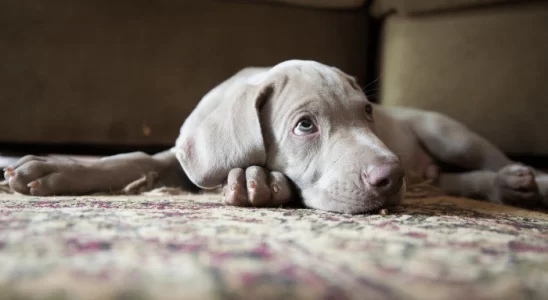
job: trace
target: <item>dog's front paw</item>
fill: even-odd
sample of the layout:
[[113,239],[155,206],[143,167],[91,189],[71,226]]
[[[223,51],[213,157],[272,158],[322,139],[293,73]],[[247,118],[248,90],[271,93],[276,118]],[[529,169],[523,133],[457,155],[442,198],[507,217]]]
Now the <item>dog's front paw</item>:
[[64,194],[68,194],[79,187],[85,179],[77,175],[83,172],[86,166],[71,159],[64,159],[29,155],[22,158],[14,164],[4,169],[4,176],[13,191],[23,194],[39,196],[46,196]]
[[535,180],[535,175],[533,169],[527,166],[520,164],[512,164],[503,168],[498,172],[495,180],[490,201],[519,206],[530,206],[538,204],[541,200],[541,196]]
[[223,199],[226,204],[237,206],[243,206],[266,207],[278,206],[289,202],[292,197],[292,191],[288,179],[281,172],[271,172],[261,167],[253,166],[244,170],[240,168],[232,169],[228,176],[227,182],[223,189]]

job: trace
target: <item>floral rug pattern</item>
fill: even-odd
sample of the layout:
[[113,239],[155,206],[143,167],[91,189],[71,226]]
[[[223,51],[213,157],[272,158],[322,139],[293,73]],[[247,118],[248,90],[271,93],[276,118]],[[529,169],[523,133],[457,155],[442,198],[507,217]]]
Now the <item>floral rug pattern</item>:
[[389,210],[388,215],[374,214],[353,216],[296,208],[260,209],[227,207],[221,204],[219,194],[193,195],[155,191],[136,196],[53,197],[42,198],[8,194],[0,194],[0,299],[469,299],[544,299],[548,292],[548,214],[470,200],[444,196],[429,188],[423,187],[410,190],[403,205]]

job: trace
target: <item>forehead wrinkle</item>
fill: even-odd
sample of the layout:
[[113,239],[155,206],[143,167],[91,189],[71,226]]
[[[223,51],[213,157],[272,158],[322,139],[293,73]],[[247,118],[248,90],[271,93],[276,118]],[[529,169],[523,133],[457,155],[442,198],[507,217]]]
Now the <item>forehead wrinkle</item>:
[[[282,124],[287,121],[284,119],[291,113],[292,106],[291,104],[295,103],[300,101],[296,98],[295,93],[292,93],[291,82],[290,84],[288,79],[283,86],[283,89],[276,92],[275,96],[269,101],[267,105],[269,109],[269,116],[272,126],[279,127],[274,124]],[[277,130],[277,128],[273,128],[273,130]]]
[[354,109],[356,101],[352,95],[348,95],[344,85],[344,79],[337,73],[330,69],[321,68],[314,66],[302,66],[294,65],[276,70],[282,73],[276,83],[276,93],[270,106],[272,122],[275,124],[282,124],[289,121],[285,120],[296,111],[301,110],[307,110],[322,118],[328,117],[330,118],[334,115],[344,115],[353,119],[355,118],[354,114],[343,113],[339,114],[332,111]]
[[283,105],[276,104],[281,101],[287,101],[286,99],[288,96],[288,90],[290,90],[290,82],[288,74],[276,74],[277,77],[274,83],[274,92],[271,98],[267,104],[276,116],[279,114],[279,110],[281,109]]
[[327,86],[329,91],[337,96],[346,96],[346,90],[344,87],[346,80],[339,74],[330,68],[326,68],[322,66],[311,66],[317,76],[320,80],[323,86]]
[[272,110],[270,114],[272,130],[275,136],[281,139],[282,141],[285,140],[287,130],[292,130],[295,121],[297,121],[293,119],[300,113],[306,111],[312,113],[315,117],[317,111],[316,106],[311,98],[303,98],[302,97],[303,101],[284,101],[279,104],[273,104],[271,108]]
[[325,82],[326,80],[327,82],[327,79],[323,72],[320,70],[316,68],[316,71],[321,80]]
[[289,76],[285,74],[283,74],[280,79],[278,79],[275,83],[275,96],[277,97],[283,93],[287,85],[289,80]]

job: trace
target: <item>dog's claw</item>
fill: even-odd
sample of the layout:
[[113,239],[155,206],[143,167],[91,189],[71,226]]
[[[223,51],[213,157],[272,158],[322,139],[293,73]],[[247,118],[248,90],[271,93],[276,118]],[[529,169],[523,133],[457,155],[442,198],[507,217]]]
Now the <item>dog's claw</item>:
[[32,188],[36,188],[39,184],[39,182],[37,181],[32,181],[28,183],[27,186],[27,187]]
[[5,168],[4,169],[4,177],[7,179],[9,179],[9,177],[14,177],[16,175],[14,169],[9,167]]

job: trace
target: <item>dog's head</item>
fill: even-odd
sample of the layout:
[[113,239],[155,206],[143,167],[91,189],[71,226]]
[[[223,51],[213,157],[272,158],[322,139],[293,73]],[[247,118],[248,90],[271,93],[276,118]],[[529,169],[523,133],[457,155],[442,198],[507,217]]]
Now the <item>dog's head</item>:
[[177,145],[178,157],[189,178],[200,187],[211,188],[223,183],[231,169],[259,165],[285,174],[299,190],[306,205],[311,208],[344,213],[361,213],[400,202],[405,188],[403,170],[398,159],[375,134],[375,110],[353,78],[335,68],[311,61],[292,60],[277,65],[268,71],[249,76],[235,77],[208,94],[183,126]]

